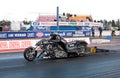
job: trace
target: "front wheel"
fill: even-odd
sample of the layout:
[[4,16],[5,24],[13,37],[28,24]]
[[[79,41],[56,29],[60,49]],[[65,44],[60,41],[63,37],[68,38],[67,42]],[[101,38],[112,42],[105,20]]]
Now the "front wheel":
[[24,58],[29,61],[33,61],[36,57],[37,56],[37,52],[34,47],[29,47],[25,49],[24,54]]

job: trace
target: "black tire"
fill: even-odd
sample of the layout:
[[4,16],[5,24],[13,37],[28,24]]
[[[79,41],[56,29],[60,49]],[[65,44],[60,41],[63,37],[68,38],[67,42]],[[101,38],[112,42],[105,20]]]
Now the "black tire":
[[63,50],[55,52],[55,57],[58,58],[64,58],[68,57],[68,55],[64,50],[62,51]]
[[24,52],[24,57],[27,61],[31,61],[35,60],[35,59],[37,55],[37,51],[34,51],[36,50],[32,47],[29,47],[25,49]]
[[55,58],[65,58],[69,56],[67,54],[61,46],[56,46],[58,47],[53,47],[54,53]]
[[86,51],[86,46],[81,44],[80,43],[77,47],[78,49],[78,53],[77,51],[78,56],[84,56]]

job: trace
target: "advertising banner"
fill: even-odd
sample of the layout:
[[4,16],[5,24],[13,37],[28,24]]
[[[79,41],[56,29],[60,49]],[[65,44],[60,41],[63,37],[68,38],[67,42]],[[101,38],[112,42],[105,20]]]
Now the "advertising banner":
[[[74,36],[72,35],[76,33],[73,31],[53,31],[56,33],[63,37],[72,37]],[[50,36],[50,34],[52,31],[44,31],[42,32],[36,32],[36,36],[34,37],[39,38],[46,38]]]
[[19,39],[23,38],[21,39],[32,38],[48,38],[49,37],[51,32],[54,32],[58,34],[63,37],[73,37],[77,36],[81,37],[79,36],[85,37],[86,36],[90,36],[90,31],[40,31],[38,32],[0,32],[0,39]]
[[[59,22],[59,25],[62,26],[94,26],[103,27],[103,24],[102,23],[92,22]],[[30,25],[35,26],[57,26],[57,22],[34,22]]]
[[0,32],[0,39],[9,39],[22,38],[35,38],[35,32]]
[[45,26],[30,26],[29,30],[32,31],[42,31],[49,30],[49,27]]
[[33,32],[7,32],[7,38],[10,38],[8,39],[13,38],[35,38],[35,33]]

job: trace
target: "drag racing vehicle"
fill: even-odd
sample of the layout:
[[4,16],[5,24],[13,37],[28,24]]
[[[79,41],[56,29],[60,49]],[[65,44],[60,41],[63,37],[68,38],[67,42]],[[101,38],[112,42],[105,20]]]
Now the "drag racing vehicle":
[[[42,39],[36,43],[34,48],[33,46],[32,46],[25,49],[24,52],[24,58],[29,61],[31,61],[35,60],[36,57],[45,59],[43,58],[51,59],[64,58],[73,57],[80,56],[85,54],[87,46],[87,42],[85,41],[79,40],[75,40],[70,42],[62,41],[64,45],[60,46],[57,42],[50,41],[49,39]],[[66,49],[66,50],[64,49],[65,47]],[[39,47],[39,51],[38,49]]]

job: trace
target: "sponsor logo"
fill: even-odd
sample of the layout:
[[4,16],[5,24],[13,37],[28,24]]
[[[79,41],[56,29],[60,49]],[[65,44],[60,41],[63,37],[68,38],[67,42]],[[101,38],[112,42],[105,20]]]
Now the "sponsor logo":
[[85,26],[89,26],[91,24],[89,23],[84,23]]
[[34,22],[33,21],[32,26],[39,26],[41,24],[38,22]]
[[7,38],[7,34],[5,33],[1,34],[0,33],[0,38]]
[[66,32],[66,36],[73,36],[73,33],[71,32]]
[[44,26],[36,26],[36,29],[39,30],[46,30],[48,28]]
[[42,37],[44,34],[41,32],[39,32],[35,35],[38,37]]
[[68,22],[68,25],[75,26],[77,25],[77,22]]

